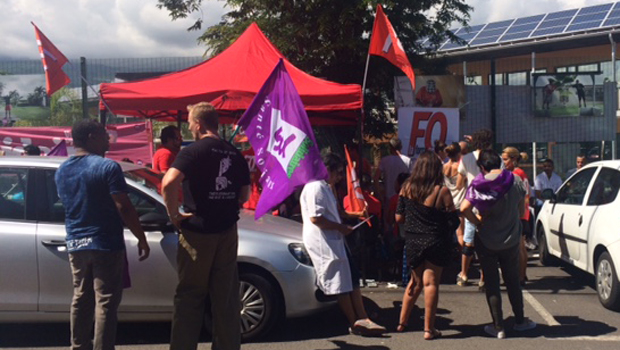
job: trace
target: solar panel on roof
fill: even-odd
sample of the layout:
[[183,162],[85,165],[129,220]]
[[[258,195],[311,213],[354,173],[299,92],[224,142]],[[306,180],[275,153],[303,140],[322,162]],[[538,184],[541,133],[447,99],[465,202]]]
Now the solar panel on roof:
[[608,18],[613,18],[620,17],[620,8],[618,9],[613,9],[609,14]]
[[475,32],[479,31],[485,27],[484,23],[483,25],[478,25],[470,27],[464,27],[466,32]]
[[565,27],[561,26],[562,27],[556,27],[541,29],[536,30],[531,36],[532,37],[540,36],[544,36],[552,34],[558,34],[563,32]]
[[[516,40],[546,36],[554,36],[560,34],[620,25],[620,0],[616,2],[586,7],[579,9],[572,9],[526,17],[489,23],[470,27],[461,27],[453,32],[459,37],[468,42],[469,45],[483,45],[498,42],[507,42]],[[439,50],[463,48],[467,46],[447,41]]]
[[526,32],[521,32],[517,33],[507,34],[501,37],[501,42],[506,42],[521,39],[528,38],[531,32],[532,31],[528,31]]
[[524,17],[516,19],[514,23],[513,22],[513,26],[525,24],[530,23],[537,23],[545,16],[543,15],[538,15],[534,16]]
[[494,37],[477,38],[471,41],[470,44],[471,45],[480,45],[485,44],[492,43],[496,42],[499,38],[499,36],[492,36]]
[[507,34],[510,33],[524,32],[525,31],[530,32],[537,27],[538,23],[530,23],[526,24],[518,26],[511,26],[506,32]]
[[576,31],[590,29],[594,29],[600,27],[602,20],[596,20],[598,21],[589,22],[585,22],[581,23],[573,24],[568,27],[566,31],[568,32],[571,31]]
[[489,30],[493,29],[502,28],[507,28],[511,23],[512,25],[513,20],[505,20],[507,21],[503,21],[490,23],[485,27],[485,30],[489,29]]
[[506,30],[506,28],[502,28],[490,30],[487,30],[485,27],[485,30],[481,31],[479,35],[477,36],[480,37],[501,36]]
[[603,26],[611,26],[620,25],[620,17],[616,17],[618,18],[612,18],[608,19],[604,22]]
[[576,16],[572,22],[570,23],[574,24],[586,22],[597,21],[602,22],[602,20],[606,18],[607,13],[599,13],[595,14],[590,14],[582,16]]
[[550,28],[551,27],[565,26],[571,22],[571,18],[563,18],[559,19],[549,20],[546,19],[540,23],[538,29]]
[[602,12],[608,12],[611,7],[614,3],[607,3],[609,4],[605,4],[582,8],[579,12],[580,16],[582,14],[588,14]]
[[549,13],[545,19],[545,21],[547,20],[551,20],[561,18],[567,18],[573,17],[578,10],[579,9],[570,9],[572,10],[558,11],[560,12]]

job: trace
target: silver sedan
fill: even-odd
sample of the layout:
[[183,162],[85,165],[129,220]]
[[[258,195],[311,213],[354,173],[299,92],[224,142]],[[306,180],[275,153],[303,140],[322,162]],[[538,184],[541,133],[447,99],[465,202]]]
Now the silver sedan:
[[[72,290],[71,274],[65,244],[64,209],[57,196],[54,180],[54,172],[64,159],[49,157],[0,157],[0,322],[68,322]],[[282,317],[297,317],[307,315],[333,305],[333,300],[327,300],[316,287],[314,270],[302,243],[300,223],[268,215],[255,222],[253,212],[241,211],[239,224],[239,245],[238,258],[240,277],[240,294],[242,306],[242,336],[246,341],[268,333]],[[152,250],[149,259],[138,263],[136,240],[126,228],[125,235],[131,280],[131,288],[125,290],[119,312],[120,321],[167,321],[171,319],[173,297],[177,281],[176,264],[177,235],[168,221],[162,199],[158,192],[161,176],[146,169],[126,163],[121,163],[130,189],[129,195],[139,214]],[[205,319],[209,320],[208,310]]]

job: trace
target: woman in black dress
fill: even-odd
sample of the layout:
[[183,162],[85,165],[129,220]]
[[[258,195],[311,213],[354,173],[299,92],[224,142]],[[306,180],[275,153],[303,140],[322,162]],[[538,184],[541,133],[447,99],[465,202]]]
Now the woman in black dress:
[[[439,284],[443,268],[451,262],[452,237],[459,223],[458,214],[454,205],[449,189],[444,186],[443,164],[433,152],[427,151],[420,155],[416,162],[411,175],[404,184],[399,195],[399,199],[396,215],[396,222],[404,223],[405,237],[405,246],[408,263],[412,270],[412,276],[410,284],[404,293],[399,328],[405,328],[410,312],[421,287],[420,283],[424,286],[425,306],[424,329],[424,339],[429,340],[439,337],[441,333],[434,327],[439,291]],[[408,291],[418,291],[412,293]]]

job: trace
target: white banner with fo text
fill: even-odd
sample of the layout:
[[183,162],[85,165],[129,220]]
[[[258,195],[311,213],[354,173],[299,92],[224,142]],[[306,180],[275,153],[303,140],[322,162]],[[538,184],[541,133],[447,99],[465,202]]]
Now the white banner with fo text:
[[459,132],[459,108],[433,108],[411,107],[406,107],[398,109],[398,133],[403,145],[402,153],[407,155],[415,160],[425,150],[433,150],[435,140],[440,140],[444,142],[448,145],[454,142],[460,141]]

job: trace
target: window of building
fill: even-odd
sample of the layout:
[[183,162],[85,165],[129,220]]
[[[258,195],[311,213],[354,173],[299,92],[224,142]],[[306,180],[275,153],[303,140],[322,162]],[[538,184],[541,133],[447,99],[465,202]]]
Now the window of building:
[[[495,85],[504,85],[504,74],[500,73],[496,74],[495,75]],[[491,85],[492,78],[492,74],[488,76],[489,85]]]
[[600,70],[599,64],[597,63],[594,64],[580,65],[577,67],[577,71],[580,72],[595,72]]
[[513,86],[520,85],[520,86],[529,84],[528,83],[528,73],[526,72],[517,72],[513,73],[508,73],[507,76],[507,85],[511,85]]
[[482,85],[482,76],[480,75],[471,75],[473,76],[468,76],[466,81],[466,85]]

